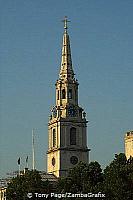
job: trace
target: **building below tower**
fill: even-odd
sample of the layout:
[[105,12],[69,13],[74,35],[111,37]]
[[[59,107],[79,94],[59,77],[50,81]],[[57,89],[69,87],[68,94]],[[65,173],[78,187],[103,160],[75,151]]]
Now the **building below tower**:
[[125,154],[128,160],[130,157],[130,156],[133,157],[133,131],[129,131],[127,132],[126,132],[125,136],[124,140],[125,138]]

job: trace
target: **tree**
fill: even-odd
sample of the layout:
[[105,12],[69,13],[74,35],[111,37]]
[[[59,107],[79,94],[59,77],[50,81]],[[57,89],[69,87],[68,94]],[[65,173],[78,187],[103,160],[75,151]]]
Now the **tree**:
[[[91,162],[88,166],[86,163],[80,162],[77,166],[70,170],[67,177],[61,178],[59,179],[58,184],[58,192],[62,193],[69,192],[74,194],[81,193],[85,193],[94,192],[98,190],[97,187],[100,188],[102,187],[103,179],[103,177],[102,170],[99,163],[95,161],[96,162]],[[77,199],[79,200],[79,198],[74,198]],[[69,197],[68,199],[70,199]],[[83,199],[82,197],[81,199]]]
[[86,185],[87,183],[86,188],[86,192],[90,192],[95,193],[99,192],[103,190],[103,183],[104,179],[103,178],[103,173],[100,165],[96,160],[95,162],[91,162],[88,166],[88,170],[86,180],[87,178]]
[[[96,194],[100,192],[106,196],[105,200],[131,200],[133,196],[133,159],[131,158],[127,161],[125,154],[119,153],[121,154],[116,154],[114,160],[107,166],[103,173],[99,163],[95,161],[88,164],[81,162],[75,167],[69,170],[67,177],[63,177],[59,178],[58,182],[57,187],[54,191],[56,193],[60,193],[65,194],[66,192],[74,194],[79,194],[83,193],[84,194],[91,193]],[[7,191],[7,200],[16,200],[14,199],[21,200],[27,199],[27,193],[36,193],[34,192],[41,193],[50,194],[53,190],[52,185],[47,181],[43,182],[40,175],[38,171],[27,171],[25,175],[18,176],[12,179],[8,186]],[[64,198],[65,200],[69,199],[82,200],[88,198],[71,197],[73,198]],[[32,200],[33,199],[38,199],[33,196]],[[47,199],[51,199],[50,195]]]
[[80,162],[77,166],[69,170],[69,172],[67,177],[60,178],[58,182],[58,186],[57,187],[59,192],[70,192],[74,193],[81,192],[83,189],[83,180],[86,181],[84,180],[87,170],[87,164],[86,164],[82,162]]
[[116,153],[114,160],[111,162],[109,166],[108,165],[104,171],[104,190],[106,194],[107,199],[110,200],[131,200],[133,196],[133,162],[131,162],[129,163],[126,158],[125,154],[121,153],[118,156]]
[[[28,193],[33,193],[31,194],[38,193],[49,193],[52,189],[52,187],[48,180],[44,182],[41,179],[41,177],[38,171],[34,170],[35,171],[28,171],[23,175],[18,176],[12,179],[10,183],[8,184],[7,191],[7,200],[15,200],[15,199],[19,200],[23,200],[30,199],[27,196]],[[36,199],[33,194],[32,200],[33,199]]]
[[[69,192],[77,194],[75,193],[91,193],[96,194],[100,192],[106,195],[104,199],[109,200],[131,200],[133,196],[133,159],[131,158],[127,161],[125,154],[121,153],[120,154],[116,154],[114,159],[105,169],[103,173],[99,163],[95,161],[87,165],[87,164],[80,162],[77,166],[70,170],[67,177],[61,178],[59,179],[58,184],[58,192],[62,193]],[[71,199],[77,199],[79,200],[80,198],[73,198]],[[87,198],[82,198],[80,199],[85,199]],[[67,198],[70,200],[71,198]]]

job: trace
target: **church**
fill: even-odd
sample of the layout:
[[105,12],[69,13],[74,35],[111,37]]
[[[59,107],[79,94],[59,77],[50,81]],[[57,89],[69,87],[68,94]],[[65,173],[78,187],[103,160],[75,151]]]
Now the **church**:
[[79,84],[77,78],[76,80],[72,64],[72,58],[71,54],[70,41],[68,31],[68,21],[66,16],[64,20],[63,19],[64,25],[63,42],[62,47],[61,66],[58,80],[56,82],[55,87],[56,101],[54,106],[53,106],[48,124],[48,140],[47,163],[47,172],[53,174],[57,177],[61,177],[67,175],[69,169],[74,167],[81,161],[87,163],[89,162],[89,150],[87,146],[87,125],[86,114],[83,108],[79,106],[78,97],[78,86]]

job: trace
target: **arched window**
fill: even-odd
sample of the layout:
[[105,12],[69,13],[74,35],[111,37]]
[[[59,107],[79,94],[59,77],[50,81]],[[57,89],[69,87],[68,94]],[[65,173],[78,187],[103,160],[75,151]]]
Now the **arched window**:
[[76,145],[76,128],[72,127],[70,130],[70,145]]
[[56,145],[56,131],[57,130],[53,129],[53,147],[57,146]]
[[59,89],[57,92],[57,100],[59,100]]
[[71,99],[72,99],[72,89],[69,89],[68,94],[68,98]]
[[62,91],[62,99],[65,99],[66,97],[66,93],[64,88]]

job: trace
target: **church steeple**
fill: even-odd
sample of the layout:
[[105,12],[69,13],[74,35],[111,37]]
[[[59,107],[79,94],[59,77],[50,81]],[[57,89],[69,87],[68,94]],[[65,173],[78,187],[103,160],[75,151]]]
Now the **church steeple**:
[[73,166],[77,165],[80,161],[88,163],[87,133],[87,122],[85,113],[83,108],[79,106],[78,101],[78,81],[75,79],[72,64],[71,54],[70,43],[69,37],[67,29],[68,29],[67,23],[69,22],[65,16],[64,22],[64,26],[63,43],[62,50],[61,67],[60,71],[59,78],[56,82],[55,87],[56,85],[56,93],[55,104],[53,107],[48,124],[48,128],[49,142],[47,154],[48,164],[48,173],[54,173],[57,177],[62,176],[66,176],[69,169],[75,167]]
[[71,50],[70,45],[70,41],[69,36],[67,31],[68,27],[67,23],[71,21],[68,21],[66,15],[64,21],[63,19],[64,25],[64,31],[63,38],[62,53],[61,64],[60,75],[60,79],[73,79],[74,77],[74,72],[72,66]]

